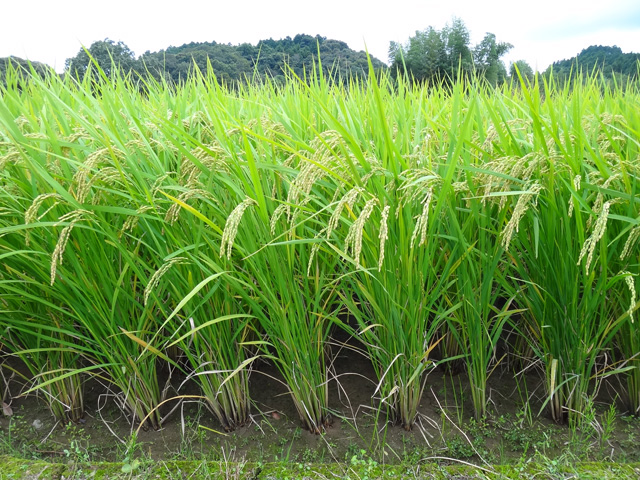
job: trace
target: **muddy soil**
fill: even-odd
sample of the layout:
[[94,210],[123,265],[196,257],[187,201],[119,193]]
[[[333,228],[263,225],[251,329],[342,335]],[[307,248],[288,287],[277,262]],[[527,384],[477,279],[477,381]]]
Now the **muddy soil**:
[[[620,400],[621,385],[607,384],[601,389],[590,416],[577,428],[553,424],[542,405],[543,387],[539,373],[532,371],[515,376],[506,362],[495,369],[489,381],[489,416],[481,421],[474,420],[466,373],[437,368],[428,374],[416,424],[410,432],[389,423],[374,394],[376,388],[375,373],[368,358],[351,349],[334,347],[333,377],[330,384],[330,404],[334,423],[321,435],[314,435],[302,429],[293,404],[273,365],[266,362],[255,363],[250,379],[252,402],[251,423],[227,435],[199,401],[168,402],[163,413],[173,411],[160,431],[141,430],[134,444],[131,439],[139,425],[119,409],[111,393],[96,379],[87,379],[85,386],[86,415],[82,423],[62,425],[55,422],[42,399],[34,395],[19,397],[26,386],[15,378],[9,382],[11,416],[0,416],[0,452],[29,457],[94,461],[122,461],[130,456],[132,449],[150,459],[222,460],[319,462],[348,461],[367,458],[386,463],[437,461],[448,462],[447,458],[483,463],[514,463],[539,452],[548,457],[571,454],[582,460],[640,461],[640,419],[624,415],[624,407]],[[186,389],[172,394],[198,394],[197,390]],[[170,381],[178,386],[183,379],[176,376]],[[14,368],[22,368],[13,360],[8,360]]]

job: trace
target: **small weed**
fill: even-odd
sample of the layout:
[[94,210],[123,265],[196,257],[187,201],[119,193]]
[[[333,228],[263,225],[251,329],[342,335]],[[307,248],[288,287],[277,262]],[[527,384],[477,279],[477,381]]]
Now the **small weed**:
[[480,420],[470,419],[466,426],[467,430],[471,437],[478,438],[493,438],[496,436],[496,432],[489,422],[486,417],[482,417]]
[[349,463],[352,468],[358,468],[358,472],[361,480],[370,480],[378,477],[377,466],[378,468],[378,463],[367,454],[366,450],[360,449],[358,453],[351,456]]
[[303,451],[302,456],[302,461],[306,463],[313,463],[318,461],[319,459],[319,455],[318,451],[308,448],[307,448]]
[[83,446],[79,440],[71,440],[68,448],[63,449],[63,452],[67,458],[75,463],[89,463],[91,460],[87,448]]
[[476,453],[476,449],[465,439],[457,436],[451,438],[446,442],[447,452],[447,456],[459,459],[465,459],[473,457]]

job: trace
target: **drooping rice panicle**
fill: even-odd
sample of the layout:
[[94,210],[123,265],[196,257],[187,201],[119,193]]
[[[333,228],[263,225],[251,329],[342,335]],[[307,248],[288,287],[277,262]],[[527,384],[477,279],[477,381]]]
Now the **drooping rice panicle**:
[[585,274],[589,274],[589,268],[592,262],[595,249],[598,242],[603,236],[607,225],[607,221],[610,207],[613,201],[608,201],[603,204],[595,225],[591,234],[585,241],[579,256],[577,263],[579,265],[586,254],[587,256],[585,267]]
[[640,237],[640,226],[635,226],[637,227],[632,228],[628,235],[627,239],[625,243],[622,251],[619,258],[622,260],[626,259],[630,254],[637,241]]
[[248,197],[236,206],[227,219],[221,241],[219,254],[221,257],[225,256],[230,259],[234,241],[237,234],[239,225],[245,211],[248,207],[257,204],[254,200]]
[[[574,178],[573,183],[574,189],[577,193],[580,189],[582,177],[581,175],[576,175]],[[573,214],[574,206],[573,198],[571,197],[569,200],[569,204],[568,217],[571,218]]]
[[627,312],[629,317],[632,324],[634,320],[633,314],[636,306],[636,297],[635,280],[633,276],[628,272],[621,272],[621,274],[625,275],[625,281],[629,290],[630,294],[630,304],[629,308]]
[[390,209],[390,205],[385,205],[381,213],[381,218],[380,222],[379,235],[380,244],[379,248],[379,252],[378,270],[381,271],[384,260],[385,252],[385,246],[388,239],[388,217]]
[[76,224],[87,216],[93,215],[93,212],[80,209],[71,212],[60,217],[58,223],[70,222],[63,229],[60,234],[58,241],[51,256],[50,281],[51,285],[55,283],[57,269],[62,263],[64,253],[72,231]]
[[149,280],[144,292],[144,304],[147,304],[150,296],[159,283],[161,278],[175,265],[179,265],[184,263],[188,261],[185,257],[173,257],[165,263],[157,270],[154,273]]
[[430,206],[433,196],[433,191],[430,187],[421,203],[422,205],[422,212],[418,217],[412,234],[410,243],[410,247],[413,248],[418,234],[420,234],[420,241],[418,242],[418,246],[424,245],[426,238],[429,214],[429,210]]
[[537,184],[535,184],[528,187],[525,193],[519,195],[518,200],[514,208],[510,218],[501,235],[502,236],[501,245],[507,251],[514,233],[518,233],[520,221],[532,203],[535,205],[535,199],[543,187]]
[[360,214],[356,220],[351,226],[347,235],[345,238],[345,251],[347,254],[350,250],[355,261],[356,268],[360,268],[360,258],[362,250],[362,244],[365,226],[372,212],[374,207],[379,202],[375,197],[366,202]]

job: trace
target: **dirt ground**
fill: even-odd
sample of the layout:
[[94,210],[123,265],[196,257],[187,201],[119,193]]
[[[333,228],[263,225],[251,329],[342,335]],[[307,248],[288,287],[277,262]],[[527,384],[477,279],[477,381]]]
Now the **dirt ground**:
[[[32,458],[70,459],[92,461],[122,461],[134,451],[152,459],[255,461],[340,462],[372,458],[381,463],[417,463],[429,461],[448,462],[457,459],[478,463],[504,464],[517,462],[540,453],[550,457],[570,454],[581,460],[640,461],[640,419],[624,415],[619,385],[605,383],[584,422],[575,428],[551,423],[542,403],[543,389],[539,372],[532,371],[515,376],[506,361],[495,369],[489,381],[489,416],[481,421],[475,421],[465,372],[455,373],[439,367],[428,374],[416,424],[410,432],[389,423],[373,396],[376,386],[374,369],[366,357],[349,349],[341,349],[334,360],[329,401],[334,423],[321,435],[314,435],[302,429],[293,404],[274,367],[266,362],[256,363],[250,377],[250,388],[253,404],[249,424],[227,435],[202,404],[196,401],[168,402],[164,414],[174,409],[160,431],[142,430],[133,443],[132,434],[139,426],[120,410],[109,391],[96,379],[87,379],[85,386],[85,420],[77,424],[62,425],[55,422],[43,400],[34,395],[25,397],[18,396],[24,385],[14,379],[9,383],[11,416],[0,416],[0,452]],[[176,394],[195,394],[199,392],[184,390]],[[175,377],[171,383],[179,385],[182,379]]]

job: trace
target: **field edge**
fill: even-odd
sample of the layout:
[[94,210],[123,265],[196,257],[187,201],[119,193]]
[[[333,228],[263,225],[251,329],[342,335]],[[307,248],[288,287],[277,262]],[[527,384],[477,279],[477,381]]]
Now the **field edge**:
[[158,462],[148,461],[130,464],[121,462],[102,462],[80,465],[76,464],[52,463],[41,460],[32,460],[0,455],[0,480],[64,480],[91,478],[97,480],[126,479],[173,479],[193,478],[271,480],[280,479],[372,479],[376,478],[453,479],[512,479],[543,478],[554,479],[567,478],[567,474],[579,479],[640,479],[640,462],[627,464],[598,462],[588,462],[565,466],[560,466],[553,462],[528,462],[523,465],[498,465],[486,467],[478,467],[471,465],[439,465],[434,463],[414,466],[402,465],[380,465],[375,462],[359,462],[349,465],[345,463],[321,464],[275,462],[271,463],[248,462],[162,461]]

